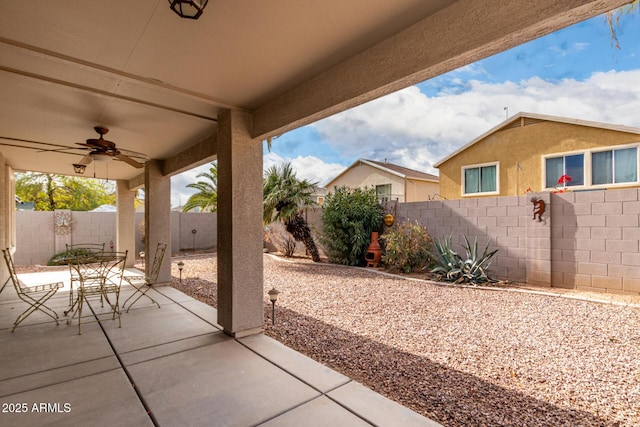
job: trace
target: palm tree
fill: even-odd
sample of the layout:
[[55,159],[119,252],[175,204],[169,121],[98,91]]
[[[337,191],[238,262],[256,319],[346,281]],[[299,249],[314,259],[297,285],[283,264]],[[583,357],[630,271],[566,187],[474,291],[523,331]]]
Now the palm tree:
[[[640,12],[640,0],[634,0],[628,4],[621,7],[613,10],[606,13],[606,18],[607,22],[610,32],[610,37],[612,42],[618,50],[620,46],[617,34],[618,34],[619,24],[620,18],[624,15],[632,15]],[[269,144],[270,147],[270,141]]]
[[281,221],[296,241],[302,241],[315,263],[320,261],[318,250],[312,237],[309,227],[301,213],[303,207],[311,206],[315,204],[311,196],[317,183],[313,183],[307,180],[299,180],[289,162],[279,166],[274,165],[265,172],[263,183],[263,221],[265,225],[275,221]]
[[196,208],[200,208],[202,212],[217,212],[217,182],[218,174],[216,162],[212,162],[209,172],[203,172],[196,175],[196,178],[207,178],[209,181],[199,181],[195,183],[189,184],[185,187],[199,190],[191,196],[183,207],[183,212],[187,212],[195,209]]

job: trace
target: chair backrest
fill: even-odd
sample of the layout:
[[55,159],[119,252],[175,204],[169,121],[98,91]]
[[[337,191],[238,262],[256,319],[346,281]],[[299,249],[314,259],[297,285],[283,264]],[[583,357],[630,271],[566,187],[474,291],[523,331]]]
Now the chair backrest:
[[106,252],[99,256],[101,263],[102,274],[113,283],[117,281],[119,286],[125,270],[126,262],[128,251],[122,252]]
[[167,243],[158,243],[156,248],[156,252],[155,252],[153,264],[150,272],[146,279],[148,284],[155,284],[159,275],[159,271],[163,261],[167,245]]
[[7,248],[2,250],[3,256],[7,266],[9,272],[10,278],[13,283],[14,287],[19,295],[22,293],[22,285],[15,271],[14,263],[11,254],[10,250],[11,249]]

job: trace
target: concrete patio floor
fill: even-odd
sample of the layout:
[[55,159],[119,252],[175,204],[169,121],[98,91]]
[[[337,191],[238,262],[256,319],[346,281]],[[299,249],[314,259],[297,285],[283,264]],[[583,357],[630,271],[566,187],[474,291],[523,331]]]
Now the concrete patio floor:
[[[68,326],[63,312],[68,307],[68,273],[63,271],[19,275],[25,283],[32,284],[64,280],[65,286],[47,304],[61,316],[60,326],[40,312],[34,313],[11,333],[14,320],[26,307],[9,283],[0,296],[0,425],[23,426],[61,425],[202,426],[376,426],[435,426],[439,425],[262,334],[236,339],[227,336],[216,323],[217,310],[170,287],[153,288],[150,293],[161,305],[160,310],[144,297],[127,313],[122,313],[122,329],[111,317],[98,316],[102,320],[84,324],[80,336],[76,319]],[[133,289],[123,285],[120,302],[130,295]],[[101,310],[97,302],[91,305],[98,314]]]

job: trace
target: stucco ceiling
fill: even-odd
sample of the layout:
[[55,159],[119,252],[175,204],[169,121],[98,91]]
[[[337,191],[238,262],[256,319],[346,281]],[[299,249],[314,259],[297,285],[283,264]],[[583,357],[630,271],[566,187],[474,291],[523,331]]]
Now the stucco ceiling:
[[[35,0],[0,2],[0,139],[0,149],[9,165],[16,169],[72,174],[72,167],[85,153],[75,144],[97,136],[92,127],[99,125],[111,129],[106,137],[120,148],[143,153],[153,159],[168,159],[216,132],[216,117],[221,108],[250,111],[255,114],[255,138],[273,135],[365,101],[606,10],[625,1],[560,0],[524,1],[535,9],[522,12],[521,2],[490,1],[412,0],[241,0],[211,0],[199,21],[181,19],[170,10],[167,0]],[[132,180],[142,172],[120,161],[91,163],[84,175]],[[463,31],[466,22],[508,22],[502,33],[494,28],[485,30],[486,41],[478,31]],[[405,47],[425,47],[414,57],[401,51]]]

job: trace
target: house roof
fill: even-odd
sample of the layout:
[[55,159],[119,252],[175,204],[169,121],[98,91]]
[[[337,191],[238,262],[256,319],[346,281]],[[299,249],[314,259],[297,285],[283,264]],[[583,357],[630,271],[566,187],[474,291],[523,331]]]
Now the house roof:
[[371,160],[367,160],[363,159],[362,161],[380,169],[395,172],[400,175],[407,179],[415,179],[420,180],[433,181],[438,182],[439,178],[438,176],[404,167],[402,166],[386,162],[382,162]]
[[442,164],[492,134],[499,131],[520,126],[521,120],[524,120],[524,125],[548,121],[598,128],[630,133],[640,134],[640,128],[584,120],[532,113],[520,112],[506,120],[473,140],[434,164],[434,167],[438,168]]
[[364,164],[405,179],[409,179],[435,182],[439,182],[439,178],[438,176],[418,171],[394,164],[390,163],[364,159],[359,159],[326,184],[326,188],[330,188],[330,184],[342,176],[348,171],[359,164]]
[[324,196],[326,195],[328,191],[326,188],[318,186],[314,186],[312,195],[319,196]]

